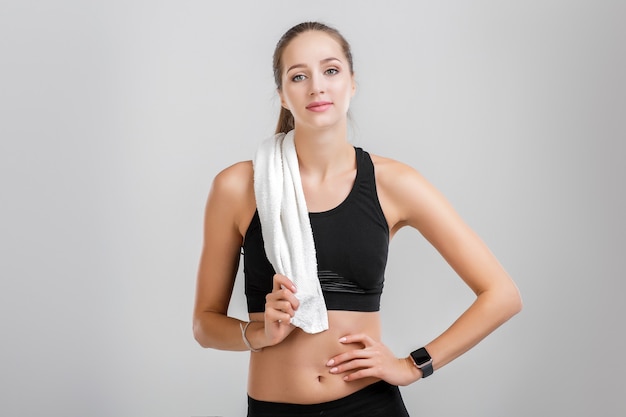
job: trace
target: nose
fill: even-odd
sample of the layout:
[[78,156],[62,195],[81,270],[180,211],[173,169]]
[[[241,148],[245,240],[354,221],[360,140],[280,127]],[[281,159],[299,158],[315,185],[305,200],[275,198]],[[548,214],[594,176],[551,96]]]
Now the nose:
[[318,94],[323,94],[325,89],[324,82],[324,78],[320,75],[314,75],[311,77],[310,90],[310,95],[312,96]]

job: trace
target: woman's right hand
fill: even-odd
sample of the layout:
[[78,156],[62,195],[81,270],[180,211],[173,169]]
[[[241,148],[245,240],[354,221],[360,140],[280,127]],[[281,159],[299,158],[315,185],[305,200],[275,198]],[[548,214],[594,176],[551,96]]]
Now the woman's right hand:
[[296,327],[290,323],[290,321],[299,305],[299,300],[295,297],[296,288],[292,281],[284,275],[279,274],[275,274],[273,278],[273,289],[271,293],[267,294],[265,307],[264,322],[265,334],[267,341],[270,346],[275,345],[283,341]]

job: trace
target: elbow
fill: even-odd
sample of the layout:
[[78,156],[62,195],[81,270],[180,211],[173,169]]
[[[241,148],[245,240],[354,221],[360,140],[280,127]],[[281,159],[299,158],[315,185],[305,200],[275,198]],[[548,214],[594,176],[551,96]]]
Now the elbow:
[[499,323],[502,324],[523,310],[523,302],[519,290],[513,282],[505,284],[479,294],[478,298],[484,297],[494,315]]
[[507,289],[505,297],[503,297],[506,302],[506,310],[508,314],[509,318],[521,312],[523,308],[523,301],[519,289],[514,285],[516,284],[511,283],[510,288]]
[[516,314],[521,312],[523,308],[523,301],[520,293],[518,289],[517,294],[517,305],[516,303],[517,309],[515,313]]
[[202,328],[201,323],[196,319],[193,320],[192,328],[193,336],[197,343],[203,348],[208,348],[211,346],[207,343],[206,336],[206,335]]

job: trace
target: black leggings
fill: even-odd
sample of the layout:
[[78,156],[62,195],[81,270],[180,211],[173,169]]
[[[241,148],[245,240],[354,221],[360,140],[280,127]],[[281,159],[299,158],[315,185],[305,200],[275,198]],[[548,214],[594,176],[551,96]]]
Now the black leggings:
[[398,387],[383,381],[379,381],[343,398],[318,404],[307,404],[303,405],[297,404],[268,402],[256,400],[248,396],[248,417],[310,417],[314,416],[333,417],[355,417],[359,416],[376,417],[409,417]]

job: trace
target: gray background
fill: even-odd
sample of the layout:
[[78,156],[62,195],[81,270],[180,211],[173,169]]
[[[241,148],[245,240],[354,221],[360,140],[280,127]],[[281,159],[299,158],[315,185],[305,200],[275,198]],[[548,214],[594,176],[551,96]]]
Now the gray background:
[[[313,18],[337,26],[352,43],[359,89],[353,103],[352,142],[368,150],[412,164],[441,189],[471,226],[484,238],[520,286],[526,309],[474,349],[426,380],[402,389],[412,416],[626,416],[624,308],[624,199],[626,119],[626,7],[624,1],[313,1],[68,1],[3,1],[0,7],[0,290],[2,415],[125,416],[244,416],[247,354],[200,349],[192,338],[191,319],[196,271],[201,245],[203,207],[214,174],[234,162],[251,158],[258,142],[273,131],[278,105],[271,74],[271,55],[278,37],[293,24]],[[405,230],[392,243],[383,308],[384,340],[400,356],[442,332],[470,303],[473,295],[417,233]],[[246,317],[242,289],[238,281],[231,314]]]

